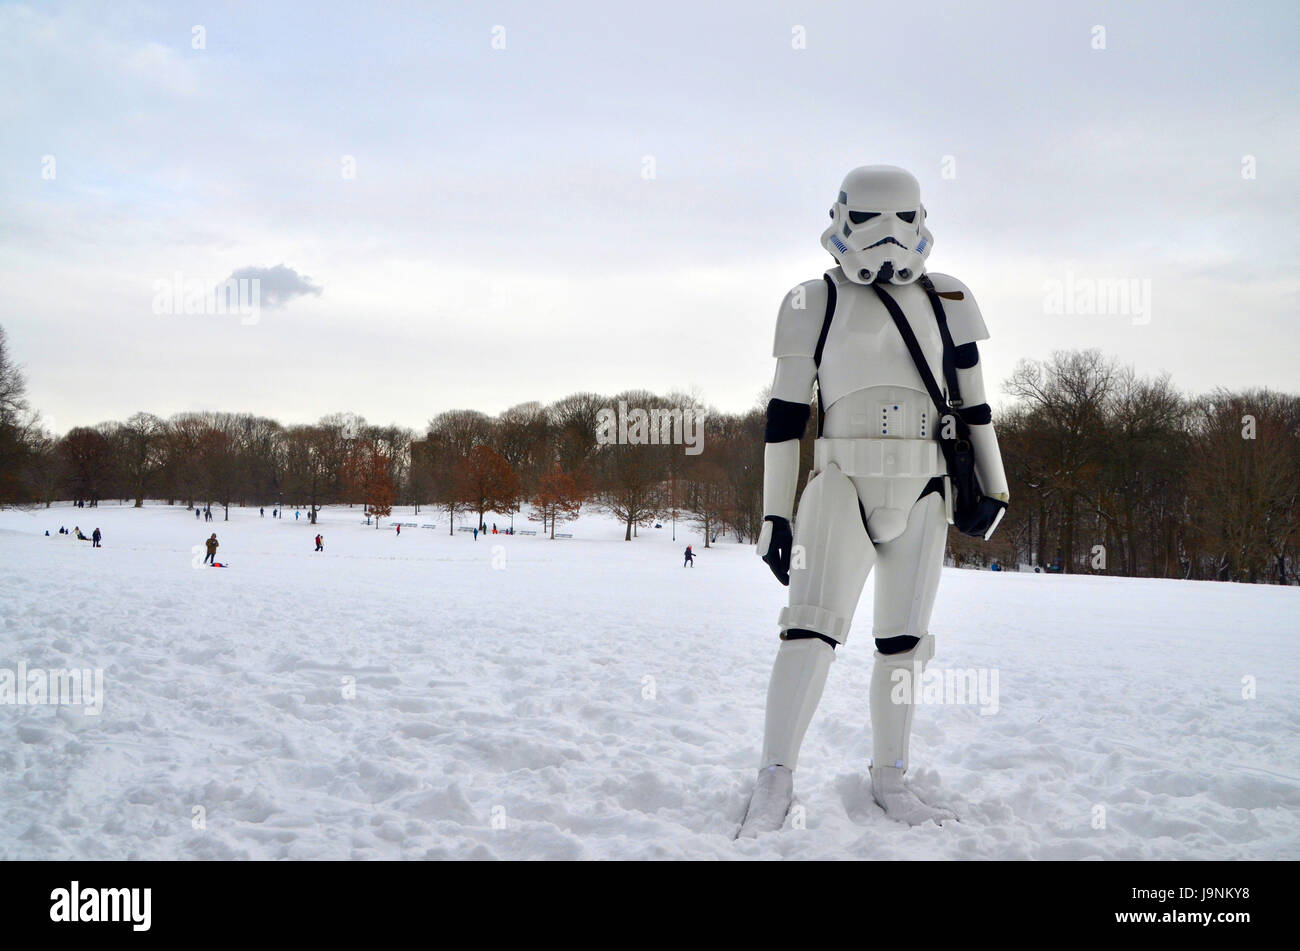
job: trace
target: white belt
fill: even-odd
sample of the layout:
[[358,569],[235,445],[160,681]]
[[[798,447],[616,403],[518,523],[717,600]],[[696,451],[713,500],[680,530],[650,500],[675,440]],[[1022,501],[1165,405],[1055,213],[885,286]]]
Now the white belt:
[[945,474],[946,467],[937,441],[926,439],[900,438],[823,438],[814,441],[814,468],[820,472],[833,462],[845,475],[852,477],[928,477]]

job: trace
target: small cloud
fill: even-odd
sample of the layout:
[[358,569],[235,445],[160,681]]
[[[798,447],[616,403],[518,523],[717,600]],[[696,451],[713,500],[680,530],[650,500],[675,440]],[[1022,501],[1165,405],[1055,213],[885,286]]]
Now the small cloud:
[[250,266],[235,270],[227,280],[254,279],[260,281],[260,301],[263,306],[271,308],[282,307],[295,298],[309,294],[320,296],[322,287],[312,283],[308,277],[287,266],[281,264],[270,268]]

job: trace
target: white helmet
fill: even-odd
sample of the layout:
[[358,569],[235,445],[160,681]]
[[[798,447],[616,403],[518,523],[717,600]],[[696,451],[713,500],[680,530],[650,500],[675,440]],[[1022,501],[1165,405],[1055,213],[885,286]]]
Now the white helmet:
[[881,280],[905,285],[920,276],[934,240],[925,223],[925,210],[920,201],[919,183],[908,171],[894,166],[877,165],[855,168],[844,178],[837,201],[831,210],[831,224],[821,237],[821,243],[840,265],[848,279],[865,285]]

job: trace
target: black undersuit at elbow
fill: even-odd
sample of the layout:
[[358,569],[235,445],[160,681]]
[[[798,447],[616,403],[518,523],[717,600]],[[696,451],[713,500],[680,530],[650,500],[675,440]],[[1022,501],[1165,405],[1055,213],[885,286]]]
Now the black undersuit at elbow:
[[992,421],[991,409],[987,403],[983,403],[978,405],[970,407],[964,407],[958,410],[959,416],[969,425],[979,425],[991,423]]
[[807,403],[797,403],[774,398],[769,400],[766,413],[765,442],[773,443],[802,438],[811,414],[811,406]]
[[979,357],[977,346],[975,342],[972,342],[955,347],[953,355],[956,368],[961,369],[971,369],[978,363]]

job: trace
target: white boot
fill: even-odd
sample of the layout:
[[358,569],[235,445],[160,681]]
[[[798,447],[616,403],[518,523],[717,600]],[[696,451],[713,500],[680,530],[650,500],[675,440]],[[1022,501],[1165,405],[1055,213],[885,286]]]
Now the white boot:
[[903,780],[903,770],[892,767],[871,766],[871,772],[873,797],[890,819],[912,825],[920,825],[932,821],[941,825],[946,821],[957,821],[956,814],[945,808],[928,804],[919,798],[913,790]]
[[753,838],[765,832],[779,831],[783,826],[785,818],[793,801],[793,775],[789,768],[774,764],[759,771],[755,786],[738,838]]
[[773,669],[767,699],[764,746],[762,764],[740,836],[751,837],[764,832],[780,830],[793,799],[793,774],[803,739],[822,694],[830,665],[835,659],[834,649],[819,637],[782,641]]
[[902,779],[908,765],[908,751],[914,711],[921,688],[921,674],[933,655],[934,640],[932,635],[924,635],[911,651],[888,655],[876,652],[870,691],[870,701],[873,741],[873,759],[870,769],[873,797],[891,819],[913,825],[933,821],[937,823],[956,819],[955,814],[944,808],[930,805],[921,800]]

